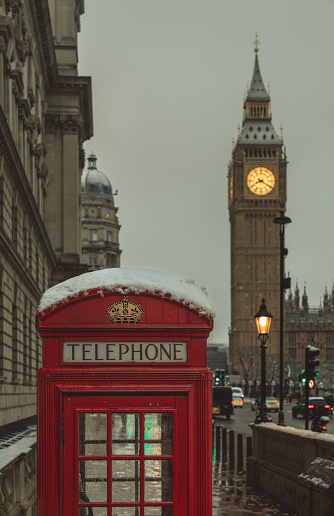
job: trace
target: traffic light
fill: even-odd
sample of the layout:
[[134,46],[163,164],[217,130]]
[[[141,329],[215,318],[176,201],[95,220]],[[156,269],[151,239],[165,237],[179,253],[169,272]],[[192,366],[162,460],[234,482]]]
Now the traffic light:
[[307,346],[306,349],[306,363],[305,363],[307,379],[309,380],[313,379],[313,380],[320,375],[320,374],[319,370],[315,369],[320,365],[320,363],[319,359],[314,358],[317,357],[320,353],[320,349],[313,346]]
[[304,385],[306,384],[307,378],[306,373],[304,370],[303,372],[300,376],[299,374],[299,382],[300,382]]
[[222,385],[226,380],[226,374],[225,376],[226,371],[223,369],[217,369],[215,370],[214,381],[214,385]]

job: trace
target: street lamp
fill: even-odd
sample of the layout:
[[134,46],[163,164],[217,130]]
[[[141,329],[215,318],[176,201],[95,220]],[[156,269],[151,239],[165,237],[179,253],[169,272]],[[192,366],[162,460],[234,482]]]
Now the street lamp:
[[265,300],[263,297],[262,302],[259,310],[254,317],[256,324],[258,333],[258,337],[261,342],[261,347],[260,345],[261,353],[261,401],[260,410],[258,414],[256,414],[255,423],[256,424],[267,422],[273,422],[267,411],[266,402],[266,375],[265,352],[267,347],[266,342],[269,337],[269,332],[272,318],[273,318],[272,314],[268,311],[265,304]]
[[285,229],[286,225],[292,222],[289,217],[285,216],[284,205],[281,205],[281,209],[280,216],[274,219],[272,223],[279,224],[280,230],[280,408],[278,420],[278,425],[285,426],[283,405],[284,401],[283,390],[283,373],[284,369],[283,358],[283,348],[284,326],[284,295],[285,289],[290,288],[291,278],[285,278],[284,267],[284,257],[288,255],[288,250],[284,246]]

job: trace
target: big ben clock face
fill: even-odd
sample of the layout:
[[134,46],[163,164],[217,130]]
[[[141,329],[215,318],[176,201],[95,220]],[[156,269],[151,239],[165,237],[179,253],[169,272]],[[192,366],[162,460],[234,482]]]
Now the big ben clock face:
[[268,168],[262,167],[257,167],[249,172],[247,179],[247,185],[251,192],[257,195],[263,196],[269,194],[273,189],[275,185],[275,178],[273,173]]

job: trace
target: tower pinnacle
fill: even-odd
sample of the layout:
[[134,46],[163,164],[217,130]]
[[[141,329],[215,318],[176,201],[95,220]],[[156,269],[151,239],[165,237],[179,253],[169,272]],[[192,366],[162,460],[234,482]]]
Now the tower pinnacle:
[[258,39],[258,35],[256,32],[255,37],[255,39],[253,43],[254,43],[255,47],[254,49],[255,53],[258,53],[259,49],[258,46],[260,42]]

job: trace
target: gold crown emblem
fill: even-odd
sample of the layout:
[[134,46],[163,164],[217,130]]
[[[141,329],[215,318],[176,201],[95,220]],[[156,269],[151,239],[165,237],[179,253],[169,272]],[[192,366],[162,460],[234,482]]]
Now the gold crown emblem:
[[116,302],[109,306],[106,312],[108,316],[111,323],[137,323],[141,322],[144,311],[141,305],[128,300],[126,295],[123,300]]

